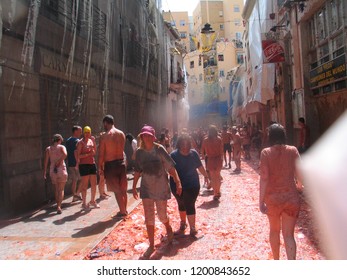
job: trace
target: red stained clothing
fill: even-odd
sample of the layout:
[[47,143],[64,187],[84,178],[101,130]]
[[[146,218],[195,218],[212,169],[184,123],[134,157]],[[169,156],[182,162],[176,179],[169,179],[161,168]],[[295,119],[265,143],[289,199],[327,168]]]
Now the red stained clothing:
[[299,208],[299,195],[296,187],[295,176],[295,169],[296,161],[300,158],[298,150],[294,146],[282,145],[276,145],[262,150],[260,162],[260,175],[262,179],[267,179],[267,183],[264,200],[270,210],[272,208],[281,208],[290,215],[297,215]]

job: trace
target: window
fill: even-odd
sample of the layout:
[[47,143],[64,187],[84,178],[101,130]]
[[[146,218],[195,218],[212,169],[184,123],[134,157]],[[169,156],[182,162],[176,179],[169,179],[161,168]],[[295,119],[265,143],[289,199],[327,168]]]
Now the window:
[[181,32],[180,35],[181,38],[183,39],[187,38],[187,33],[185,32]]
[[180,26],[185,26],[186,25],[185,20],[180,20]]
[[242,38],[242,33],[241,32],[237,32],[236,31],[235,36],[237,40],[241,40]]
[[325,44],[319,48],[319,54],[321,62],[322,65],[325,62],[329,61],[329,44],[327,44],[329,43]]
[[190,61],[190,68],[194,68],[194,61]]
[[220,24],[220,30],[224,30],[224,24]]
[[219,17],[223,17],[223,11],[219,11]]
[[234,6],[234,12],[240,12],[240,6],[236,4]]
[[224,55],[223,54],[219,54],[218,57],[218,61],[224,61]]
[[237,58],[236,56],[237,60],[238,65],[239,64],[243,64],[244,62],[244,54],[242,53],[238,53],[236,54]]
[[346,88],[346,80],[345,80],[335,83],[335,90],[338,90]]
[[241,20],[239,19],[235,19],[234,22],[235,26],[240,26],[241,24]]
[[325,15],[326,17],[326,9],[322,9],[317,15],[317,26],[318,36],[319,40],[324,40],[326,37],[327,33]]
[[309,22],[310,34],[309,41],[309,45],[311,49],[315,47],[316,45],[316,33],[315,22],[316,21],[312,20]]
[[332,85],[327,85],[323,87],[323,93],[328,93],[332,91]]
[[221,77],[225,77],[225,73],[224,70],[220,70],[219,73],[220,78]]

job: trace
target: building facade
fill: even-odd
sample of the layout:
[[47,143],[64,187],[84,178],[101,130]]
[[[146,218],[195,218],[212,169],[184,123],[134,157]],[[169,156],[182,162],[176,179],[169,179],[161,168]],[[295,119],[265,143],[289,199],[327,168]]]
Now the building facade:
[[92,129],[92,134],[96,136],[102,131],[102,119],[105,114],[112,114],[115,118],[115,125],[124,131],[136,135],[144,123],[150,124],[158,129],[167,125],[167,113],[166,106],[170,83],[169,77],[170,61],[168,57],[168,39],[166,27],[158,8],[160,1],[135,0],[131,1],[101,1],[83,0],[31,1],[27,0],[15,1],[3,0],[0,4],[1,17],[0,56],[0,163],[0,213],[16,213],[36,207],[53,198],[54,194],[50,181],[43,181],[43,154],[45,149],[51,142],[52,134],[61,133],[65,139],[70,136],[72,125],[89,125]]
[[[254,109],[255,118],[250,121],[260,121],[264,130],[270,120],[277,121],[286,127],[289,142],[298,146],[300,130],[298,124],[298,119],[303,116],[311,130],[311,143],[317,140],[342,114],[346,109],[346,43],[346,21],[347,9],[345,1],[339,0],[327,1],[312,0],[304,1],[278,0],[266,7],[268,1],[256,0],[248,0],[245,5],[243,16],[246,23],[246,31],[244,37],[246,49],[246,86],[244,91],[245,101],[239,109],[244,115],[246,121],[250,118],[249,109],[253,103],[258,105]],[[272,63],[264,62],[266,51],[264,42],[271,40],[282,52],[282,60],[272,61]],[[264,45],[262,49],[253,49],[255,40]],[[257,76],[260,80],[259,85],[254,86]],[[266,89],[261,81],[264,81],[270,86]],[[266,21],[261,21],[262,17]]]
[[190,30],[188,12],[173,12],[169,11],[167,12],[163,12],[163,17],[165,21],[169,22],[172,26],[176,27],[179,33],[181,44],[183,47],[185,52],[191,51],[190,50]]
[[[195,50],[193,50],[185,56],[185,63],[189,76],[189,97],[191,121],[191,125],[195,127],[212,123],[219,125],[233,122],[229,113],[232,105],[232,100],[230,92],[230,73],[234,68],[243,63],[244,57],[244,53],[243,46],[241,41],[244,28],[242,22],[242,18],[243,0],[239,1],[200,1],[193,13],[193,29],[192,38],[195,43]],[[211,34],[203,33],[207,23],[211,29]],[[209,48],[211,37],[213,41],[213,56]],[[210,80],[213,76],[213,82]]]

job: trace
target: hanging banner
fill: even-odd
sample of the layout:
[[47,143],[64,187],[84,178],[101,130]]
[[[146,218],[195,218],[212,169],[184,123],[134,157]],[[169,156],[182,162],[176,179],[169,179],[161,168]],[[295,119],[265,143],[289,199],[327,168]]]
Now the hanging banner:
[[269,63],[273,63],[284,62],[285,60],[285,52],[283,44],[283,41],[276,40],[270,39],[264,39],[266,40],[262,40],[263,58],[263,62],[264,64]]

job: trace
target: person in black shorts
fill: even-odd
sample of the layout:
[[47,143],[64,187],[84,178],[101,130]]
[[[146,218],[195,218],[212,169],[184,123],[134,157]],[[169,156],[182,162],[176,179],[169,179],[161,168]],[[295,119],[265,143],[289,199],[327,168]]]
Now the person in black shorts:
[[[95,141],[91,136],[91,128],[87,125],[83,130],[83,137],[77,144],[77,150],[76,154],[77,156],[76,160],[79,167],[79,171],[81,178],[81,184],[82,204],[82,208],[86,210],[92,207],[96,208],[100,208],[99,204],[96,203],[95,198],[96,194],[97,178],[97,170],[95,160],[96,149],[96,145]],[[89,203],[86,203],[87,192],[89,181],[91,185],[91,199]]]
[[179,196],[176,189],[176,184],[172,176],[170,179],[170,185],[172,193],[177,200],[180,218],[181,221],[179,230],[174,233],[179,234],[183,234],[187,226],[186,221],[187,219],[190,227],[190,235],[194,236],[198,233],[195,226],[196,214],[195,203],[199,194],[200,186],[199,176],[197,170],[198,169],[205,179],[205,183],[208,184],[208,174],[203,166],[198,153],[193,149],[191,149],[191,137],[187,134],[182,134],[178,139],[176,147],[177,149],[170,154],[171,158],[176,162],[175,169],[176,169],[182,185],[182,192]]

